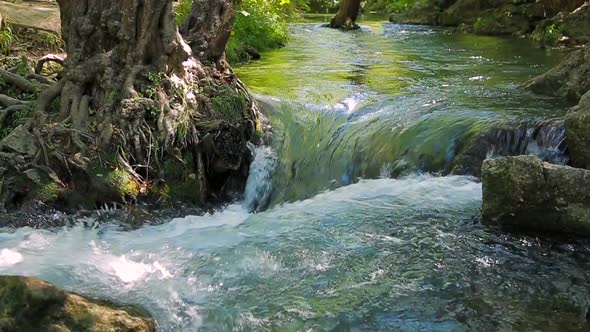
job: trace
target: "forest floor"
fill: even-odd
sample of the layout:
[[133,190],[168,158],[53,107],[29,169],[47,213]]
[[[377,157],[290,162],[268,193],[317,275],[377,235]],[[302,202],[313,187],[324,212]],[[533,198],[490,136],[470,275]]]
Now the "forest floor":
[[16,27],[23,27],[32,28],[60,34],[60,19],[59,8],[56,2],[42,1],[24,1],[16,3],[4,1],[0,1],[0,11],[4,12],[8,17],[12,25]]
[[59,9],[57,3],[52,1],[24,1],[12,2],[0,0],[0,11],[10,25],[13,36],[9,49],[10,49],[0,61],[0,68],[7,69],[13,67],[24,57],[28,59],[35,60],[47,54],[55,54],[61,57],[66,56],[63,52],[63,42],[60,36],[61,25]]

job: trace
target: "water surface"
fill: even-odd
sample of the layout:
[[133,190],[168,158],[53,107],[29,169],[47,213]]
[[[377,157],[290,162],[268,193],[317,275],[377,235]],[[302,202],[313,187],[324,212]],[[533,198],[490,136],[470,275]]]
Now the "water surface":
[[562,59],[562,51],[536,49],[528,40],[456,34],[440,28],[401,25],[379,22],[365,22],[361,31],[346,32],[323,28],[318,24],[305,23],[292,26],[292,33],[287,47],[266,53],[261,60],[236,69],[238,74],[254,92],[259,93],[265,111],[274,125],[274,147],[279,160],[277,171],[274,202],[307,198],[320,191],[352,183],[358,179],[405,175],[420,172],[447,174],[462,166],[460,157],[472,149],[473,142],[486,134],[494,137],[482,147],[484,155],[536,154],[553,163],[566,163],[563,128],[560,120],[567,107],[557,99],[541,97],[530,93],[521,88],[526,81],[542,73]]
[[[126,232],[114,223],[99,224],[90,219],[75,227],[46,230],[21,229],[0,231],[0,274],[35,275],[74,292],[143,305],[153,313],[163,331],[578,331],[588,328],[585,319],[590,301],[590,244],[568,239],[541,240],[533,236],[511,235],[480,225],[481,185],[476,178],[450,174],[463,150],[493,128],[492,145],[483,147],[485,153],[531,153],[561,161],[559,124],[565,108],[558,100],[534,96],[519,88],[522,83],[560,61],[560,53],[531,48],[522,40],[454,35],[444,30],[368,21],[362,30],[350,33],[318,28],[316,24],[295,24],[289,46],[263,55],[263,60],[236,69],[239,75],[257,94],[274,127],[272,145],[257,148],[244,200],[211,215],[178,218],[167,223]],[[270,209],[254,214],[247,212],[270,204]]]

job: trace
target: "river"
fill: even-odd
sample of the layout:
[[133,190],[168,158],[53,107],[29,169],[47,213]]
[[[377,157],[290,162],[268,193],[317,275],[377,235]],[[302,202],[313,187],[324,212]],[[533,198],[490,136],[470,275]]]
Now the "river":
[[255,93],[274,128],[270,146],[257,148],[244,200],[213,214],[172,219],[169,223],[127,231],[114,224],[84,220],[78,226],[46,230],[24,228],[0,232],[0,273],[36,276],[85,295],[139,304],[152,311],[162,331],[577,331],[584,328],[590,299],[590,245],[582,240],[548,239],[506,233],[480,225],[481,184],[470,175],[457,175],[461,154],[482,135],[488,137],[482,148],[484,155],[532,153],[554,162],[566,162],[560,120],[567,107],[555,99],[534,96],[520,88],[521,84],[560,61],[562,52],[535,49],[522,40],[451,34],[446,30],[369,21],[359,31],[347,33],[321,28],[315,23],[293,24],[290,42],[285,48],[265,53],[262,60],[236,68],[237,73]]

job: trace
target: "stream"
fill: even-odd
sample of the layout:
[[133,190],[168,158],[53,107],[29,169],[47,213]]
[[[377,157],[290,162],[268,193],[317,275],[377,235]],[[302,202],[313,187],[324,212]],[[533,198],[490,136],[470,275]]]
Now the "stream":
[[562,60],[563,52],[535,49],[524,40],[452,34],[443,29],[365,21],[362,30],[348,33],[320,28],[317,21],[291,25],[291,39],[285,48],[264,53],[262,60],[235,68],[239,77],[251,88],[274,127],[270,146],[253,148],[255,155],[243,200],[213,214],[180,218],[127,232],[115,223],[97,223],[90,219],[72,227],[45,230],[7,229],[0,231],[0,273],[35,276],[84,295],[142,305],[154,315],[161,331],[576,331],[587,329],[586,318],[590,300],[590,243],[581,240],[546,239],[503,232],[480,224],[481,184],[467,171],[474,160],[462,156],[488,156],[530,153],[556,163],[567,163],[561,119],[568,107],[558,100],[532,95],[519,86]]

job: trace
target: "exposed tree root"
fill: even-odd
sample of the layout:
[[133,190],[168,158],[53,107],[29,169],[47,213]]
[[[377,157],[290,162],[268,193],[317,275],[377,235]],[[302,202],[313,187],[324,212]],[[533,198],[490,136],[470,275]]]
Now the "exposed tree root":
[[64,65],[64,59],[56,55],[50,54],[39,59],[35,67],[35,74],[41,74],[43,70],[45,64],[51,62],[57,63],[63,67]]
[[24,102],[22,101],[3,94],[0,94],[0,106],[7,107],[9,107],[15,105],[21,104]]
[[24,92],[32,93],[36,92],[38,87],[30,81],[21,76],[18,75],[5,70],[0,69],[0,79],[9,84],[13,85]]
[[[157,201],[176,199],[202,204],[242,190],[247,176],[250,158],[247,142],[255,139],[259,114],[247,89],[235,76],[227,64],[223,52],[233,20],[230,0],[214,0],[220,10],[205,13],[195,9],[186,31],[193,47],[189,47],[180,36],[176,27],[170,0],[80,2],[73,0],[59,0],[62,18],[62,36],[66,42],[68,57],[64,60],[51,54],[42,58],[25,78],[7,71],[0,71],[0,78],[20,91],[39,95],[35,104],[0,94],[0,127],[16,112],[34,109],[25,123],[15,128],[0,144],[0,206],[14,206],[26,199],[39,199],[76,207],[81,206],[90,207],[115,202],[135,202],[140,197]],[[43,67],[48,61],[64,65],[64,74],[58,82],[42,75]],[[92,22],[112,22],[104,26]]]

